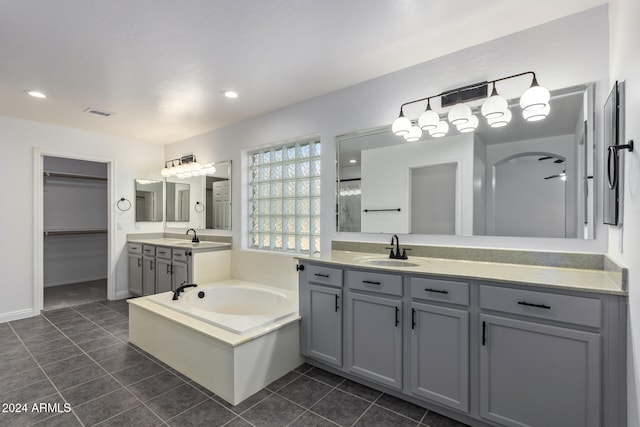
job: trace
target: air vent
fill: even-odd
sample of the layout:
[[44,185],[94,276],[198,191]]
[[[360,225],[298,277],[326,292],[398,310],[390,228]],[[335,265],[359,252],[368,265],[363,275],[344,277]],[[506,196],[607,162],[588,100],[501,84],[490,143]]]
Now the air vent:
[[101,116],[106,117],[108,117],[114,114],[114,113],[104,111],[89,107],[83,111],[85,112]]

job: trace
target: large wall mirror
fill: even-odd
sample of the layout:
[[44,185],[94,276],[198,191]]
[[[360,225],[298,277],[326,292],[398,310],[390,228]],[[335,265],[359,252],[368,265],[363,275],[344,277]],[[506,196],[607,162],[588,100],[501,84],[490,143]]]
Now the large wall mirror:
[[[461,134],[451,130],[447,137],[432,138],[427,135],[415,142],[407,142],[391,132],[391,126],[338,136],[337,163],[337,231],[351,232],[513,236],[526,237],[594,238],[594,212],[595,206],[593,181],[594,159],[594,84],[586,84],[553,91],[550,103],[551,113],[542,121],[530,122],[523,120],[517,98],[509,102],[514,115],[508,126],[491,129],[483,118],[475,132]],[[480,117],[477,106],[473,112]]]
[[135,185],[136,197],[135,204],[136,222],[158,222],[163,220],[163,182],[159,181],[140,179],[135,179]]
[[166,178],[166,228],[185,228],[231,230],[231,161],[214,162],[215,172],[206,175],[183,178],[174,177]]

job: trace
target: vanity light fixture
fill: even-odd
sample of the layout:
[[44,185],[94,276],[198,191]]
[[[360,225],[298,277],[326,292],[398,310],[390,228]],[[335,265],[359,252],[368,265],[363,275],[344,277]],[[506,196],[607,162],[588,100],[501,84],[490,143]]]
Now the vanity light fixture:
[[422,129],[418,126],[413,125],[410,129],[408,134],[404,135],[404,139],[408,142],[413,142],[417,141],[421,138],[422,134]]
[[[432,137],[443,137],[449,132],[449,123],[455,126],[460,133],[474,132],[480,122],[467,103],[486,98],[480,108],[480,112],[490,126],[496,128],[506,126],[511,121],[512,113],[509,108],[508,101],[498,93],[497,84],[502,81],[528,75],[532,75],[532,81],[530,86],[523,94],[520,99],[520,105],[525,120],[531,122],[541,120],[547,117],[550,111],[549,101],[550,97],[549,91],[538,84],[534,71],[525,72],[489,81],[480,82],[455,89],[442,92],[436,95],[407,102],[401,105],[399,117],[392,123],[392,130],[395,135],[402,136],[408,141],[415,141],[421,137],[414,128],[429,132]],[[416,127],[411,120],[404,115],[403,108],[407,105],[427,101],[426,110],[419,116]],[[440,97],[442,107],[452,107],[447,114],[448,123],[440,118],[439,114],[431,109],[431,99]],[[487,98],[489,87],[493,89]]]
[[351,159],[350,158],[349,163],[353,164],[357,163],[357,160],[355,159]]
[[35,90],[27,90],[26,93],[32,97],[43,99],[48,97],[46,95],[42,92]]
[[[203,166],[197,162],[195,155],[182,156],[182,157],[166,161],[165,166],[160,172],[163,177],[168,177],[175,176],[179,178],[188,178],[194,176],[209,175],[215,173],[215,169],[214,162]],[[172,166],[168,166],[170,162]]]
[[230,90],[226,90],[222,92],[225,97],[232,99],[238,98],[238,93],[234,91]]

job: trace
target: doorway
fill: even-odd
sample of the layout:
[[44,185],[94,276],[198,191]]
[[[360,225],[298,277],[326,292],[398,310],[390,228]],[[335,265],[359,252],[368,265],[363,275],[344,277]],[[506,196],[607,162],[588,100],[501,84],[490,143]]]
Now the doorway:
[[108,163],[46,155],[42,157],[42,280],[43,310],[50,310],[78,305],[107,299],[109,254],[109,213],[108,209],[109,193]]

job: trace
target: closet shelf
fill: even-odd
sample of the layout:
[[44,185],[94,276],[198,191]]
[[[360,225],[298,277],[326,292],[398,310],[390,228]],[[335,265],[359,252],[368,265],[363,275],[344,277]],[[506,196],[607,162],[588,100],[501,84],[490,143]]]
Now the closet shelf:
[[77,179],[90,180],[107,181],[107,178],[105,177],[86,175],[74,174],[54,172],[46,171],[43,173],[44,177],[55,177],[60,178]]
[[51,236],[79,235],[100,234],[107,234],[108,231],[105,229],[94,229],[90,230],[58,230],[44,231],[44,237]]

